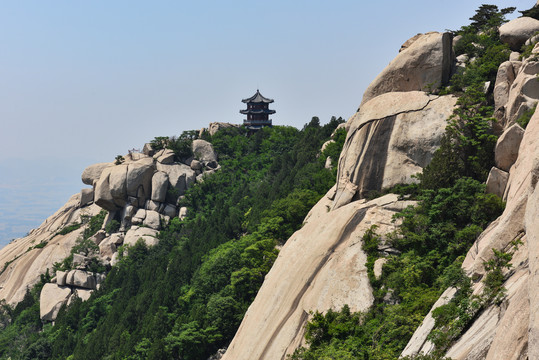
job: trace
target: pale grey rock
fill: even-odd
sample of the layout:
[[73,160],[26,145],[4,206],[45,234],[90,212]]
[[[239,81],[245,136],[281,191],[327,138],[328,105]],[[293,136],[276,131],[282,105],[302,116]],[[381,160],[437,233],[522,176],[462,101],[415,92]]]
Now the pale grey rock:
[[524,135],[524,130],[519,124],[514,124],[505,131],[499,138],[496,144],[495,151],[495,161],[498,168],[507,172],[508,172],[517,159],[519,150],[520,144]]
[[173,151],[169,149],[165,149],[162,153],[157,159],[158,162],[164,164],[170,164],[174,163],[174,156],[175,156]]
[[192,160],[190,164],[191,169],[197,171],[201,170],[203,167],[203,165],[199,162],[201,161],[196,160]]
[[[233,127],[240,127],[240,125],[236,124],[227,123],[219,122],[211,122],[208,127],[208,131],[211,136],[215,135],[217,132],[223,129]],[[202,128],[200,135],[199,133],[199,137],[202,136],[203,132],[202,130],[206,130]]]
[[331,157],[328,156],[326,159],[324,167],[327,169],[331,170],[333,167],[332,161]]
[[94,199],[94,203],[102,208],[111,212],[114,212],[120,209],[120,208],[115,202],[110,190],[109,177],[111,172],[111,168],[109,167],[104,169],[99,178],[96,182],[95,187]]
[[165,173],[168,175],[169,181],[172,187],[178,190],[182,193],[195,182],[195,172],[188,166],[184,164],[173,164],[171,165],[161,164],[157,163],[157,170]]
[[67,272],[63,271],[57,271],[56,274],[56,284],[60,286],[65,286],[66,282],[66,280]]
[[152,176],[152,185],[151,200],[159,202],[165,202],[167,193],[169,183],[168,179],[168,175],[164,172],[158,171]]
[[217,155],[214,150],[212,144],[204,140],[198,139],[193,140],[192,146],[192,150],[195,158],[196,159],[204,163],[213,161],[217,161]]
[[94,189],[92,188],[84,188],[86,189],[82,189],[80,195],[80,205],[78,206],[82,207],[91,204],[94,200]]
[[112,197],[116,206],[120,208],[126,205],[127,201],[127,185],[126,181],[127,177],[128,165],[124,164],[120,164],[110,168],[109,183],[109,190]]
[[177,207],[171,204],[166,204],[163,211],[163,214],[171,218],[175,217],[177,213]]
[[110,235],[111,242],[117,245],[121,245],[123,243],[124,239],[124,234],[122,233],[115,233]]
[[81,177],[84,184],[93,186],[95,181],[96,181],[100,178],[103,171],[105,169],[115,165],[112,163],[99,163],[88,166],[85,170],[84,170]]
[[131,220],[131,221],[133,225],[137,225],[142,224],[142,223],[146,216],[146,210],[144,209],[138,209],[137,211]]
[[452,36],[448,33],[438,33],[434,32],[421,35],[416,35],[416,39],[406,48],[397,55],[390,63],[375,79],[368,87],[363,96],[361,106],[370,100],[382,94],[390,92],[409,91],[424,91],[435,90],[441,85],[447,83],[449,79],[453,62],[454,55],[452,51]]
[[510,88],[513,83],[515,79],[515,73],[512,61],[506,61],[499,66],[496,79],[494,90],[494,94],[495,110],[506,105],[508,101]]
[[112,259],[112,255],[117,251],[117,247],[115,243],[112,238],[113,237],[109,237],[102,241],[99,245],[99,252],[101,257],[108,260]]
[[[309,319],[309,311],[325,311],[329,309],[338,310],[346,303],[352,312],[364,311],[370,307],[374,300],[365,267],[366,255],[361,249],[362,244],[360,240],[364,233],[374,224],[380,224],[379,233],[394,231],[396,224],[391,221],[394,212],[373,203],[354,202],[331,212],[325,210],[327,198],[323,197],[315,208],[321,207],[320,211],[313,211],[311,217],[284,245],[258,293],[243,319],[239,329],[227,350],[222,360],[284,359],[302,343],[304,334],[302,330]],[[378,201],[389,201],[388,197]]]
[[72,270],[67,273],[66,279],[66,284],[69,285],[89,289],[96,289],[96,280],[93,273],[80,270]]
[[520,53],[516,51],[512,51],[514,52],[511,52],[509,59],[509,61],[519,61],[520,59]]
[[527,111],[537,105],[539,98],[539,82],[537,75],[539,72],[539,62],[531,60],[527,60],[520,64],[512,63],[515,70],[516,77],[510,89],[503,123],[504,129],[516,122],[518,118],[524,114]]
[[91,242],[92,241],[97,245],[99,245],[100,242],[104,240],[107,235],[105,231],[104,230],[100,230],[90,237]]
[[151,180],[154,172],[156,168],[152,158],[145,158],[128,165],[127,176],[126,180],[127,182],[127,194],[131,196],[135,196],[140,199],[141,194],[139,189],[142,187],[144,195],[149,197],[151,193]]
[[436,96],[417,91],[385,93],[364,104],[360,109],[349,121],[349,131],[338,163],[337,188],[334,209],[353,200],[363,198],[371,191],[380,191],[398,184],[418,181],[411,176],[422,171],[422,168],[429,164],[435,151],[439,146],[447,124],[447,120],[451,115],[456,103],[456,96]]
[[188,213],[188,208],[186,207],[181,207],[179,210],[179,215],[178,215],[181,221],[182,220],[183,220],[187,217]]
[[321,148],[320,152],[323,153],[325,149],[326,149],[329,144],[335,143],[335,140],[331,139],[325,142],[324,143]]
[[[139,239],[141,239],[149,246],[157,245],[158,241],[157,236],[159,232],[156,230],[146,227],[132,227],[126,234],[124,240],[124,245],[130,246],[134,246]],[[111,265],[113,262],[111,258],[111,260]]]
[[158,212],[161,205],[161,203],[156,201],[150,200],[149,199],[146,203],[145,208],[149,211],[153,211]]
[[61,307],[66,303],[68,298],[71,294],[71,290],[69,287],[61,286],[56,284],[48,283],[43,286],[40,295],[40,317],[42,321],[54,321],[56,318]]
[[146,212],[146,216],[143,222],[143,225],[155,230],[160,230],[161,226],[161,222],[159,213],[157,211],[147,210]]
[[380,279],[380,278],[382,275],[383,265],[387,262],[387,258],[380,258],[375,261],[373,271],[374,271],[374,275],[376,279]]
[[73,259],[72,263],[74,267],[79,268],[84,268],[89,263],[90,259],[87,257],[83,255],[79,254],[73,254]]
[[489,173],[486,183],[486,192],[491,193],[503,198],[509,175],[509,173],[505,171],[499,169],[495,167],[492,167]]
[[93,290],[85,289],[75,289],[73,292],[72,297],[76,296],[80,298],[83,302],[88,300],[93,292]]
[[120,253],[116,252],[112,255],[111,261],[110,259],[110,264],[111,266],[115,266],[119,261],[119,254]]
[[510,21],[504,24],[499,28],[500,38],[501,41],[509,45],[511,49],[518,52],[527,40],[536,33],[539,32],[539,20],[534,19],[529,17],[521,17]]
[[152,157],[155,153],[155,151],[150,143],[146,143],[143,148],[142,152],[147,156],[148,156]]

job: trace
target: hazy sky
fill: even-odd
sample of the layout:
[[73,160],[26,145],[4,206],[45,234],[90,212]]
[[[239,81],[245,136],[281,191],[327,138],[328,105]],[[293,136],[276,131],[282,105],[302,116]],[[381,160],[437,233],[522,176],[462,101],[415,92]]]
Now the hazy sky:
[[[183,130],[198,129],[214,121],[241,123],[241,99],[251,96],[259,88],[263,95],[275,99],[273,120],[275,124],[300,127],[316,115],[325,123],[333,115],[347,118],[354,113],[368,84],[394,57],[405,40],[420,32],[453,30],[469,23],[468,19],[484,1],[461,0],[449,1],[351,1],[345,0],[311,1],[113,1],[14,1],[0,0],[0,152],[0,241],[14,237],[8,218],[24,218],[25,214],[36,213],[35,218],[19,236],[36,226],[82,187],[79,175],[88,164],[107,161],[158,136],[179,135]],[[516,6],[519,11],[530,8],[536,1],[489,1],[499,7]]]

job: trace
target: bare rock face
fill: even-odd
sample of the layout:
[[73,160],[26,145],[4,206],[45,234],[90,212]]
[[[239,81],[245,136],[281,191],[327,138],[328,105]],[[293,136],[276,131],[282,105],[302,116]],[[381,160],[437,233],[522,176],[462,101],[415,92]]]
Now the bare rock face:
[[512,50],[516,51],[520,51],[521,48],[528,39],[536,33],[539,32],[539,21],[533,18],[527,17],[520,17],[502,25],[499,29],[500,36],[500,40],[505,43],[509,45]]
[[449,117],[452,113],[456,103],[456,98],[452,96],[436,96],[416,91],[383,94],[364,104],[359,111],[349,121],[349,131],[339,160],[337,180],[337,189],[334,208],[338,208],[352,200],[365,197],[369,191],[378,191],[400,183],[409,183],[413,181],[411,176],[421,171],[431,160],[434,152],[438,148]]
[[438,33],[434,32],[415,36],[405,43],[406,46],[375,79],[369,86],[364,94],[361,106],[377,96],[389,92],[412,91],[424,91],[433,90],[448,82],[451,73],[451,69],[454,55],[452,51],[452,36],[448,33]]
[[82,176],[82,182],[87,185],[94,185],[94,182],[98,180],[100,177],[104,169],[115,165],[112,163],[97,163],[99,164],[94,164],[89,166],[83,171]]
[[218,122],[213,122],[209,124],[208,131],[211,136],[215,135],[216,133],[222,129],[233,127],[240,127],[240,125],[228,123]]
[[503,198],[509,175],[508,172],[499,169],[495,167],[492,167],[489,173],[486,183],[486,192],[491,193]]
[[[30,288],[39,281],[40,275],[45,273],[47,269],[52,269],[54,263],[60,262],[68,256],[77,239],[84,232],[84,227],[64,235],[56,235],[59,230],[80,220],[81,211],[90,216],[96,215],[102,209],[93,204],[80,209],[80,194],[76,194],[70,198],[68,202],[55,213],[48,218],[37,228],[33,230],[25,237],[14,240],[0,250],[0,264],[11,263],[0,275],[0,299],[5,299],[8,304],[16,304],[22,300],[28,287]],[[47,243],[43,248],[34,248],[34,246],[41,243]]]
[[56,317],[61,307],[67,302],[68,298],[71,294],[71,290],[69,287],[61,286],[56,284],[48,283],[44,285],[44,286],[40,295],[40,317],[42,321],[53,321]]
[[124,244],[130,246],[134,246],[139,239],[142,239],[148,246],[152,246],[158,243],[158,239],[156,238],[158,231],[150,228],[133,226],[126,234],[124,240]]
[[515,69],[512,61],[506,61],[499,66],[495,83],[494,92],[494,96],[495,108],[497,109],[506,105],[508,101],[509,91],[511,86],[515,79]]
[[166,200],[166,196],[168,188],[169,181],[168,180],[168,175],[163,172],[159,171],[153,174],[152,181],[152,187],[151,200],[160,202],[164,202]]
[[505,131],[499,138],[496,145],[495,152],[495,161],[498,168],[507,172],[510,168],[515,162],[517,158],[520,144],[524,135],[524,130],[520,125],[514,124]]
[[192,150],[194,155],[196,159],[204,163],[215,161],[217,161],[217,155],[214,150],[212,144],[204,140],[198,139],[193,140],[192,146]]
[[[513,247],[514,240],[520,240],[521,244],[513,255],[511,262],[512,268],[504,273],[506,278],[504,286],[507,290],[506,298],[500,306],[493,305],[485,309],[445,355],[455,360],[462,359],[514,360],[539,358],[539,310],[536,305],[539,301],[539,235],[539,189],[537,185],[539,178],[539,112],[535,112],[530,121],[520,144],[518,156],[510,170],[504,197],[507,202],[506,207],[502,215],[488,226],[475,242],[467,254],[462,266],[468,276],[475,280],[473,290],[475,294],[479,294],[483,287],[482,279],[486,274],[484,263],[494,258],[493,250],[508,251]],[[416,343],[427,340],[425,335],[421,338],[415,339]]]
[[366,203],[362,201],[354,202],[335,211],[327,212],[327,196],[323,197],[310,213],[304,226],[287,241],[245,316],[238,332],[229,347],[223,359],[281,359],[301,345],[304,333],[304,326],[309,318],[309,311],[314,310],[340,309],[345,303],[350,306],[351,311],[364,311],[374,302],[365,266],[366,256],[361,249],[361,237],[372,224],[378,224],[380,233],[393,230],[396,225],[390,221],[395,211],[390,209],[399,201],[397,195],[388,195]]

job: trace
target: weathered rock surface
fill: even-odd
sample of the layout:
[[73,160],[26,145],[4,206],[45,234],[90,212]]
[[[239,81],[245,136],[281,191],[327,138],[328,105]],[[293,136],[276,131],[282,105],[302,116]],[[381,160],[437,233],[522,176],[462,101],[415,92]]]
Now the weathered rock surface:
[[165,202],[169,183],[168,176],[165,172],[159,171],[153,174],[152,181],[152,185],[151,200],[161,202]]
[[158,244],[158,239],[156,238],[158,231],[150,228],[144,227],[139,227],[133,226],[126,234],[124,240],[124,244],[130,246],[134,246],[139,239],[142,239],[148,246],[152,246]]
[[[71,197],[65,205],[47,219],[37,228],[33,230],[25,237],[14,240],[0,250],[0,264],[11,263],[0,275],[0,299],[4,299],[10,304],[15,304],[22,300],[28,287],[30,288],[39,281],[40,275],[45,273],[46,269],[52,269],[55,262],[60,262],[70,254],[71,249],[75,244],[76,239],[84,232],[84,227],[64,235],[54,235],[61,229],[66,226],[80,221],[81,212],[91,216],[96,215],[101,209],[93,204],[80,210],[80,193]],[[42,242],[47,244],[42,248],[32,248]]]
[[495,161],[498,168],[505,171],[509,171],[510,167],[514,164],[517,158],[520,144],[524,135],[524,130],[519,124],[514,124],[505,131],[499,138],[496,145],[495,150]]
[[42,321],[52,321],[56,318],[59,311],[62,306],[66,303],[68,298],[71,294],[71,289],[68,287],[60,286],[56,284],[48,283],[43,286],[40,296],[40,317]]
[[214,150],[212,145],[208,142],[200,139],[195,139],[197,140],[193,140],[192,146],[192,150],[194,155],[196,159],[204,163],[213,161],[217,161],[217,155]]
[[379,225],[380,234],[392,230],[396,226],[391,220],[395,211],[388,209],[398,203],[397,195],[388,195],[370,202],[361,201],[352,203],[334,211],[328,212],[326,207],[329,200],[327,196],[323,197],[310,213],[303,227],[292,236],[286,243],[269,273],[255,300],[249,308],[237,333],[223,359],[281,359],[301,344],[309,311],[314,310],[340,309],[344,304],[348,304],[353,312],[367,309],[373,303],[373,297],[365,267],[366,256],[361,249],[361,238],[365,231],[374,223]]
[[93,202],[94,198],[94,189],[92,188],[88,189],[82,189],[80,195],[80,200],[79,207],[82,207],[88,205]]
[[363,96],[361,106],[377,96],[388,92],[411,91],[422,91],[433,90],[448,82],[451,72],[454,55],[452,51],[452,36],[448,33],[438,33],[434,32],[415,36],[415,37],[407,41],[406,46],[375,79],[368,87]]
[[386,93],[375,98],[363,105],[360,110],[349,121],[349,131],[339,161],[335,202],[335,209],[353,200],[365,197],[369,191],[378,191],[402,183],[409,183],[414,181],[411,176],[421,171],[431,160],[434,152],[438,147],[449,117],[452,113],[457,99],[452,96],[436,96],[417,91],[406,92]]
[[216,133],[222,129],[233,127],[240,127],[240,125],[236,124],[227,123],[219,122],[211,122],[208,127],[208,131],[211,136],[215,135]]
[[486,183],[486,192],[491,193],[503,198],[509,175],[508,172],[499,169],[495,167],[492,167],[489,173]]
[[98,163],[88,166],[83,172],[81,178],[82,178],[82,182],[87,185],[94,185],[94,182],[98,180],[100,177],[104,169],[115,165],[112,163]]
[[521,17],[510,21],[504,24],[499,28],[500,38],[501,41],[509,45],[512,50],[516,51],[520,51],[521,48],[528,39],[536,33],[539,32],[539,20],[534,19],[529,17]]
[[93,273],[88,272],[81,270],[72,270],[67,273],[66,280],[66,285],[88,289],[95,289],[97,284],[96,279]]
[[[507,202],[506,207],[502,215],[488,226],[486,230],[481,234],[467,254],[462,266],[468,276],[475,280],[473,288],[475,294],[479,294],[483,287],[482,279],[485,275],[484,263],[494,257],[492,249],[507,251],[512,250],[514,240],[520,240],[521,244],[513,255],[511,271],[505,271],[506,278],[504,286],[507,290],[507,295],[501,306],[492,305],[483,311],[454,345],[449,350],[446,355],[454,360],[475,359],[532,359],[539,358],[539,311],[535,305],[539,303],[539,227],[539,191],[537,184],[539,177],[539,112],[535,112],[523,135],[516,161],[510,169],[508,183],[504,196]],[[426,341],[426,333],[422,338],[413,340],[417,343]]]

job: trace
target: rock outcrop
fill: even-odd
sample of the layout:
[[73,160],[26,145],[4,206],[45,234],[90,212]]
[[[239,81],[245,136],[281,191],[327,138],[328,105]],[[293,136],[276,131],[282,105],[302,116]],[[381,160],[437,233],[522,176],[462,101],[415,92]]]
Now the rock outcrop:
[[441,85],[447,83],[450,77],[454,60],[454,55],[452,49],[452,37],[450,33],[441,33],[434,32],[430,33],[417,35],[407,41],[403,46],[400,53],[390,63],[375,79],[368,87],[363,96],[361,106],[377,96],[388,92],[411,91],[429,91],[437,89]]
[[354,202],[334,211],[327,212],[334,191],[330,191],[310,212],[303,227],[292,236],[283,247],[274,265],[268,274],[255,300],[250,306],[236,335],[229,347],[223,359],[280,359],[292,352],[303,343],[304,327],[309,318],[309,311],[316,309],[325,310],[332,309],[337,310],[347,303],[352,311],[364,311],[374,302],[365,266],[366,256],[361,248],[363,234],[373,224],[378,224],[380,233],[391,231],[397,226],[392,220],[393,214],[410,204],[406,201],[399,201],[397,195],[388,195],[369,202],[361,201]]
[[522,46],[528,39],[539,31],[539,20],[529,17],[521,17],[510,21],[502,25],[499,29],[500,37],[501,41],[509,45],[512,50],[516,51],[520,51]]
[[[509,177],[504,195],[507,205],[502,215],[488,226],[486,230],[481,234],[467,254],[463,264],[466,274],[474,280],[473,290],[475,294],[479,294],[483,287],[482,280],[486,273],[484,264],[495,256],[492,249],[508,251],[513,247],[515,239],[521,242],[512,259],[512,268],[505,271],[505,279],[504,287],[508,290],[501,307],[494,304],[484,309],[456,343],[449,349],[446,356],[456,360],[463,359],[532,359],[539,358],[539,310],[533,305],[539,302],[538,290],[539,286],[539,227],[537,220],[539,216],[539,188],[536,183],[539,178],[539,141],[539,111],[530,120],[518,149],[518,157],[509,170]],[[406,349],[415,349],[402,355],[414,355],[422,348],[421,352],[428,353],[432,348],[418,346],[426,341],[428,331],[424,331],[421,336],[414,336]],[[421,327],[426,327],[426,319]]]
[[431,161],[434,151],[438,148],[449,117],[452,113],[456,103],[456,97],[431,95],[418,91],[392,92],[381,95],[365,103],[360,109],[348,122],[348,134],[339,161],[337,180],[337,191],[334,207],[337,208],[355,199],[363,198],[371,191],[379,191],[397,184],[413,182],[412,175],[417,173]]

